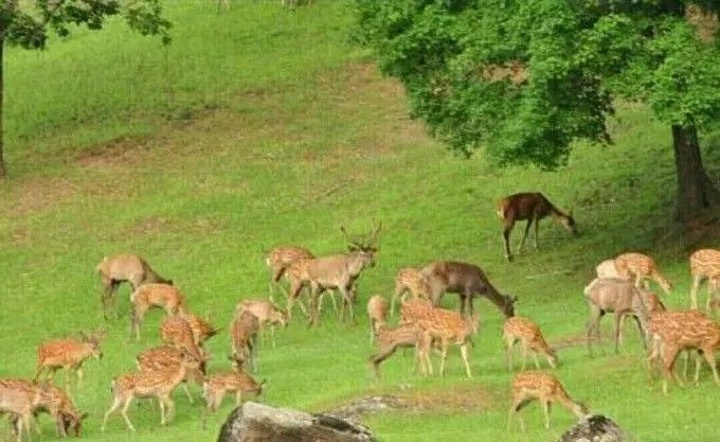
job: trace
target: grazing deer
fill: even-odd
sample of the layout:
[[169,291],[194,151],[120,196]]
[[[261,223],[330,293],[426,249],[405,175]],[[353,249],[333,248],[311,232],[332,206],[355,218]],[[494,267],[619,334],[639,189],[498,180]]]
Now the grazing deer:
[[66,387],[69,391],[70,377],[70,370],[74,371],[77,377],[79,383],[81,383],[84,376],[82,366],[85,361],[90,358],[100,359],[103,355],[100,344],[106,333],[102,328],[100,331],[87,335],[81,331],[80,336],[80,340],[71,338],[47,341],[38,345],[37,352],[37,366],[34,380],[38,381],[43,371],[47,372],[50,379],[58,369],[63,368],[66,373]]
[[461,297],[460,311],[463,316],[468,306],[469,314],[473,314],[472,298],[478,296],[484,296],[497,306],[506,317],[514,317],[514,304],[518,298],[500,294],[489,281],[480,267],[473,264],[453,261],[435,261],[424,267],[421,272],[430,287],[430,299],[433,305],[438,305],[441,297],[445,292],[457,293]]
[[140,285],[148,283],[159,283],[172,285],[173,281],[162,277],[156,273],[144,259],[138,255],[125,254],[104,257],[96,269],[100,276],[104,289],[102,300],[103,310],[105,319],[108,319],[108,308],[113,308],[117,312],[115,305],[114,296],[120,284],[125,281],[131,284],[133,291],[137,289]]
[[379,328],[387,325],[388,307],[388,303],[386,299],[379,295],[374,295],[368,300],[367,307],[368,316],[370,323],[370,341],[373,343],[378,332],[379,332]]
[[425,278],[419,269],[411,267],[399,269],[395,281],[395,290],[391,300],[390,315],[394,314],[396,300],[399,298],[401,302],[405,302],[407,295],[408,290],[414,299],[422,298],[425,299],[430,299],[431,294],[431,290],[429,285]]
[[284,327],[288,326],[288,319],[287,314],[274,303],[270,301],[260,300],[242,300],[236,307],[236,316],[246,311],[254,315],[258,320],[258,324],[261,340],[262,341],[265,328],[270,325],[270,330],[272,346],[275,347],[275,329],[278,325]]
[[257,335],[259,330],[259,321],[256,316],[248,311],[242,311],[234,317],[230,325],[231,345],[231,353],[234,360],[247,362],[251,372],[255,370],[255,359]]
[[417,301],[411,301],[402,305],[403,321],[416,321],[417,325],[423,330],[425,336],[422,340],[423,345],[418,347],[419,358],[427,367],[431,364],[429,354],[432,342],[436,342],[441,352],[440,376],[444,375],[444,371],[448,348],[452,344],[459,346],[467,375],[470,379],[472,376],[469,364],[468,348],[471,343],[471,335],[478,332],[479,326],[479,315],[464,318],[456,312],[430,306]]
[[500,199],[497,203],[497,213],[503,221],[504,228],[503,233],[505,257],[509,262],[513,259],[509,245],[510,235],[515,223],[522,220],[528,220],[517,253],[521,253],[531,225],[535,223],[535,232],[534,243],[536,250],[538,246],[538,239],[539,221],[550,215],[575,236],[577,236],[576,224],[571,212],[567,214],[558,209],[541,193],[517,193]]
[[512,359],[512,353],[513,347],[518,340],[522,343],[522,370],[525,371],[528,350],[533,350],[534,361],[536,368],[540,370],[540,365],[538,359],[537,353],[545,355],[549,365],[553,368],[557,368],[558,361],[556,352],[548,346],[538,325],[529,319],[515,316],[507,319],[503,328],[503,336],[505,344],[506,354],[509,372],[513,370]]
[[80,436],[82,421],[87,417],[87,413],[79,413],[68,394],[65,391],[51,383],[41,383],[37,388],[41,388],[47,400],[34,410],[34,413],[41,411],[46,411],[56,420],[56,432],[59,437],[67,437],[70,431],[77,437]]
[[185,311],[180,313],[180,317],[186,321],[190,327],[193,336],[193,340],[197,346],[202,347],[203,343],[207,340],[219,333],[220,329],[213,326],[210,322],[209,318],[203,318],[197,315]]
[[[173,347],[167,346],[160,346],[147,349],[137,355],[136,360],[139,371],[144,371],[167,372],[174,369],[179,369],[180,365],[184,363],[185,355],[183,351]],[[187,372],[181,384],[190,404],[194,404],[194,400],[186,383],[196,381],[198,377],[194,372],[190,373]],[[198,369],[204,376],[206,369],[204,359],[199,365]]]
[[693,253],[689,258],[691,274],[693,279],[691,291],[691,309],[698,309],[697,294],[701,283],[706,279],[708,280],[708,295],[706,305],[706,310],[710,312],[713,297],[720,281],[720,250],[712,249],[702,249]]
[[[649,318],[655,313],[662,312],[667,310],[665,306],[659,298],[655,294],[648,290],[644,289],[638,289],[641,295]],[[628,315],[621,316],[620,329],[618,339],[620,344],[624,343],[623,342],[623,333],[624,323]]]
[[183,316],[170,316],[165,318],[161,324],[160,329],[161,341],[165,344],[175,348],[185,353],[190,357],[194,358],[198,364],[202,364],[207,358],[204,351],[197,343],[189,322]]
[[41,389],[36,386],[31,382],[23,379],[0,379],[0,413],[6,413],[10,415],[10,419],[17,434],[17,442],[22,441],[23,435],[23,431],[26,431],[30,440],[31,438],[31,425],[33,421],[33,411],[48,399]]
[[167,284],[151,283],[147,283],[139,287],[132,293],[130,298],[132,307],[131,324],[131,337],[134,331],[137,340],[140,340],[140,329],[144,316],[149,309],[154,308],[164,308],[167,314],[173,316],[186,311],[186,302],[185,298],[176,287]]
[[546,429],[550,428],[549,410],[551,402],[556,402],[570,410],[578,419],[582,419],[588,412],[587,407],[581,403],[574,400],[570,397],[563,386],[555,376],[551,374],[537,371],[529,371],[516,374],[512,382],[512,403],[509,413],[507,430],[510,432],[513,416],[517,414],[520,424],[521,431],[525,433],[525,424],[522,416],[519,411],[534,400],[538,400],[543,407]]
[[[660,356],[664,375],[663,384],[663,393],[667,395],[667,379],[672,377],[681,387],[683,383],[673,369],[679,352],[685,349],[696,349],[701,351],[712,371],[715,383],[720,387],[720,378],[716,366],[715,353],[720,347],[720,326],[703,314],[694,310],[689,311],[677,311],[656,313],[651,318],[649,326],[653,341],[653,353],[649,356],[649,361]],[[700,355],[698,352],[696,364],[695,383],[699,377],[699,359]]]
[[306,248],[297,246],[282,246],[274,248],[270,251],[266,259],[266,264],[270,269],[272,274],[269,288],[271,299],[274,287],[278,285],[281,278],[286,275],[287,270],[293,263],[299,259],[314,259],[315,255]]
[[135,428],[126,414],[133,398],[157,398],[160,405],[162,427],[173,418],[175,405],[170,396],[173,391],[186,377],[188,372],[193,373],[198,377],[198,382],[202,383],[198,360],[193,357],[186,357],[179,366],[157,371],[153,370],[122,375],[114,378],[111,384],[114,397],[113,403],[104,416],[101,431],[105,432],[108,417],[122,406],[121,413],[129,430],[135,433]]
[[644,289],[636,287],[631,281],[616,279],[595,279],[583,290],[590,310],[590,318],[587,325],[587,342],[589,352],[592,356],[592,336],[594,332],[598,341],[600,337],[600,320],[605,313],[615,312],[615,352],[619,353],[619,335],[622,316],[632,314],[637,323],[641,334],[641,340],[646,349],[646,343],[645,339],[647,331],[648,313],[641,293]]
[[642,283],[649,278],[653,278],[668,295],[673,285],[661,274],[660,274],[654,261],[651,257],[643,254],[631,252],[622,254],[615,258],[615,266],[622,279],[634,280],[637,287],[645,287]]
[[375,341],[377,350],[369,359],[376,377],[380,378],[380,364],[394,354],[398,348],[414,347],[416,350],[416,362],[420,367],[423,374],[433,374],[433,368],[430,360],[421,359],[419,349],[429,347],[431,343],[426,341],[431,338],[425,332],[416,322],[408,322],[393,328],[391,328],[384,324],[379,326],[377,332],[377,337]]
[[233,372],[227,373],[220,373],[214,374],[206,378],[203,384],[203,394],[206,401],[208,411],[213,412],[218,409],[226,393],[231,392],[235,392],[235,406],[242,404],[242,397],[243,393],[253,393],[256,397],[261,395],[265,380],[258,384],[249,374],[242,370],[242,365],[243,361],[234,360],[233,367]]
[[[71,400],[65,392],[51,383],[45,383],[37,384],[29,380],[21,379],[0,379],[0,412],[6,412],[11,414],[11,421],[19,440],[22,440],[22,430],[26,429],[30,435],[29,427],[33,416],[37,417],[38,413],[43,412],[49,413],[56,423],[56,434],[60,437],[66,437],[70,431],[77,436],[80,435],[82,420],[88,415],[85,413],[81,415],[77,410]],[[40,433],[40,427],[36,426],[38,433]]]
[[[318,305],[319,297],[325,290],[337,288],[341,292],[343,300],[340,315],[341,320],[344,320],[345,307],[349,309],[351,321],[355,321],[353,306],[356,300],[356,282],[364,268],[375,266],[376,243],[377,237],[382,227],[380,223],[366,241],[351,240],[342,226],[341,230],[348,239],[350,251],[346,254],[334,255],[307,260],[298,260],[306,266],[297,279],[293,278],[290,282],[292,286],[287,308],[288,314],[292,311],[292,306],[300,291],[304,285],[309,284],[311,289],[310,308],[310,325],[315,326],[319,324],[319,310]],[[297,262],[290,267],[296,267]]]

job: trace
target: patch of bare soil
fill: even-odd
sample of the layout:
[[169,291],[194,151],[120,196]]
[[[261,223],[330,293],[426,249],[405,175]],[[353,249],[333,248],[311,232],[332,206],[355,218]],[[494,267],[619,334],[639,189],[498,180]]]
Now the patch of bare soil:
[[21,216],[47,209],[73,197],[78,191],[78,187],[70,181],[62,178],[33,178],[22,183],[15,191],[17,194],[11,199],[14,203],[10,210],[13,215]]
[[136,135],[138,136],[124,136],[113,139],[106,142],[90,146],[76,154],[76,161],[81,165],[87,167],[107,167],[121,164],[129,166],[137,165],[141,164],[141,157],[140,152],[147,149],[151,141],[152,137],[146,135],[144,136]]
[[358,420],[364,415],[381,412],[396,411],[419,413],[442,413],[475,412],[490,409],[496,401],[492,393],[488,390],[479,386],[454,386],[436,390],[405,392],[396,394],[378,395],[360,398],[341,406],[326,411],[326,413],[353,420]]
[[127,226],[116,234],[118,238],[122,238],[142,236],[150,236],[160,234],[176,233],[180,232],[190,234],[208,234],[223,228],[222,224],[219,220],[202,217],[191,219],[177,219],[153,216],[145,218]]

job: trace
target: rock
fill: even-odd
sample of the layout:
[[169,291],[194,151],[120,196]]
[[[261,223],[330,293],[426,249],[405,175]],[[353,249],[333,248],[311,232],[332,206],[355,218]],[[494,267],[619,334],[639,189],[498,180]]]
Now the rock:
[[377,440],[367,427],[329,414],[312,414],[296,410],[277,408],[252,402],[246,402],[231,413],[222,427],[217,442],[272,442],[276,441],[311,442],[373,442]]
[[562,435],[558,442],[620,442],[625,440],[624,433],[614,421],[602,415],[591,415],[579,421],[571,428]]

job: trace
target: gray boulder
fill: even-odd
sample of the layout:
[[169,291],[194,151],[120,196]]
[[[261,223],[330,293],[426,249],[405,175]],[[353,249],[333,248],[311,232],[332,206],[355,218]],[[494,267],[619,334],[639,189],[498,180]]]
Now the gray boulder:
[[590,415],[579,421],[571,428],[562,435],[558,442],[621,442],[626,440],[624,433],[614,421],[602,415]]
[[217,442],[273,442],[277,441],[302,442],[374,442],[377,440],[367,427],[339,417],[327,414],[312,414],[290,409],[274,408],[267,405],[250,402],[246,402],[231,413],[222,427]]

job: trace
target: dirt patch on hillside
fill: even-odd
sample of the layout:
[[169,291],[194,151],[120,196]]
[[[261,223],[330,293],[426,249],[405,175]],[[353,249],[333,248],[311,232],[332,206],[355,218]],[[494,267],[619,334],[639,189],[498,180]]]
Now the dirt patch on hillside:
[[75,157],[76,161],[81,165],[87,167],[104,167],[113,166],[117,164],[132,166],[141,164],[141,159],[138,153],[147,149],[153,137],[146,135],[134,135],[132,136],[124,136],[109,140],[86,148],[79,152]]
[[34,178],[23,182],[21,185],[14,189],[15,196],[9,199],[13,202],[13,206],[9,208],[9,212],[14,215],[21,216],[40,211],[46,210],[58,204],[71,198],[76,195],[79,189],[73,182],[63,178]]
[[211,218],[200,217],[189,219],[178,219],[152,216],[152,217],[145,218],[127,226],[116,233],[117,238],[122,238],[144,236],[150,236],[160,234],[166,234],[179,233],[196,235],[201,234],[208,234],[223,229],[223,225],[219,220]]
[[349,419],[358,420],[364,415],[382,412],[441,413],[468,413],[486,410],[491,408],[496,404],[497,400],[494,393],[477,385],[471,386],[454,386],[435,390],[423,391],[402,392],[395,394],[377,395],[365,397],[353,400],[343,405],[329,409],[327,413]]

